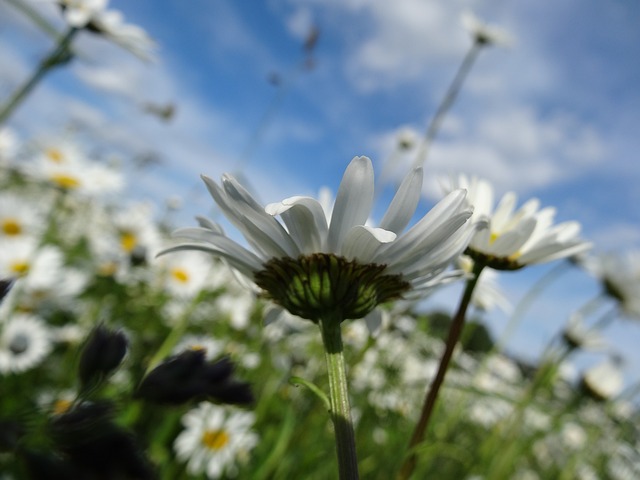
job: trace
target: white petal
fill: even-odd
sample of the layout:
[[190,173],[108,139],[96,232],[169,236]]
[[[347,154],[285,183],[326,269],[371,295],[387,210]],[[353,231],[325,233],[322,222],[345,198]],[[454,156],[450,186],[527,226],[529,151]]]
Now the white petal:
[[423,173],[422,168],[415,168],[405,177],[382,220],[379,226],[384,229],[399,233],[408,225],[415,211],[421,196],[421,192],[423,177]]
[[302,253],[320,252],[324,249],[328,232],[328,228],[325,213],[320,203],[313,198],[307,197],[295,196],[284,200],[280,203],[274,203],[266,206],[265,211],[271,215],[281,215],[282,218],[291,236],[294,240]]
[[353,159],[346,170],[338,190],[331,218],[329,230],[327,247],[330,252],[337,252],[346,234],[353,226],[365,224],[370,213],[373,201],[374,185],[374,177],[372,164],[369,158],[362,156]]
[[396,238],[396,234],[387,230],[358,225],[352,228],[345,237],[343,244],[338,254],[343,256],[348,259],[354,259],[364,263],[369,263],[373,255],[382,244],[393,242]]
[[191,250],[202,251],[224,259],[234,268],[249,278],[253,278],[254,273],[262,269],[262,265],[255,263],[251,257],[252,253],[246,250],[245,251],[247,255],[240,254],[239,252],[233,253],[228,252],[216,247],[202,244],[183,244],[165,249],[158,253],[157,256],[163,255],[169,253],[179,251],[186,251]]
[[526,244],[537,225],[537,219],[534,217],[528,217],[518,224],[517,227],[504,233],[497,238],[490,246],[487,253],[493,253],[498,256],[508,256],[516,252]]
[[507,192],[501,199],[495,210],[495,211],[492,217],[492,230],[495,232],[500,232],[505,229],[513,213],[518,198],[514,192]]
[[[437,231],[440,225],[448,220],[449,217],[458,212],[465,205],[466,190],[457,190],[450,193],[442,200],[435,205],[423,218],[404,234],[394,242],[380,248],[375,257],[376,263],[385,264],[395,264],[400,259],[411,253],[417,244],[421,242],[429,232],[433,232]],[[470,217],[472,211],[468,210]]]

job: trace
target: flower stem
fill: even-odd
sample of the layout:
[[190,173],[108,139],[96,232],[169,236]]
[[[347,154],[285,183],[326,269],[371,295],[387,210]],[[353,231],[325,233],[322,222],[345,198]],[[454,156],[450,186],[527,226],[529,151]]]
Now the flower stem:
[[0,125],[4,124],[14,111],[46,74],[50,70],[67,62],[71,58],[70,45],[73,38],[78,31],[76,27],[71,27],[59,40],[56,46],[49,55],[42,60],[37,69],[33,74],[18,90],[14,92],[5,105],[0,108]]
[[438,132],[446,114],[455,101],[470,70],[484,44],[475,41],[467,52],[454,77],[454,78],[437,110],[429,124],[415,160],[414,167],[421,166],[425,163],[429,147],[435,138]]
[[484,265],[476,262],[473,269],[473,277],[468,280],[457,311],[453,319],[450,327],[445,350],[440,361],[437,373],[425,398],[420,418],[415,428],[408,448],[409,454],[406,458],[397,476],[397,480],[405,480],[409,478],[415,469],[418,457],[415,449],[423,441],[430,418],[435,406],[439,391],[442,385],[455,348],[463,329],[467,309],[472,297],[473,292]]
[[320,320],[319,324],[321,331],[325,352],[329,381],[331,416],[335,431],[336,447],[339,469],[339,479],[344,480],[354,480],[359,478],[357,460],[354,429],[351,417],[346,374],[340,325],[340,319],[329,317]]

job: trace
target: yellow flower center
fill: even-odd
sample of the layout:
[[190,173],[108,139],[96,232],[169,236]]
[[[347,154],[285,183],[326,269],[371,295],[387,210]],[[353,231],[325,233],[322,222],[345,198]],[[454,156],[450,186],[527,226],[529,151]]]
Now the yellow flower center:
[[184,270],[180,268],[175,268],[171,270],[171,274],[175,280],[176,280],[181,283],[187,283],[190,279],[190,277],[188,273]]
[[203,434],[201,440],[202,444],[209,449],[215,451],[222,449],[230,440],[229,434],[223,430],[206,430]]
[[489,243],[489,244],[493,244],[499,237],[500,236],[498,233],[492,232],[490,236]]
[[20,235],[22,232],[22,227],[20,223],[15,219],[11,218],[7,218],[2,220],[2,230],[5,235],[12,236]]
[[67,189],[72,189],[76,188],[80,186],[80,182],[77,177],[72,176],[68,174],[58,173],[60,174],[55,174],[51,176],[51,181],[55,184],[62,188]]
[[64,156],[61,151],[55,148],[50,148],[45,151],[45,156],[46,154],[47,158],[53,162],[58,164],[63,163],[64,159]]
[[57,399],[53,404],[52,411],[54,415],[60,415],[66,413],[72,405],[72,401],[67,399]]
[[127,252],[131,252],[135,248],[138,243],[137,237],[134,233],[125,231],[121,233],[120,238],[120,242],[123,249]]
[[188,348],[189,350],[199,352],[199,351],[206,352],[207,348],[202,345],[196,344],[192,345],[191,344]]
[[99,266],[98,270],[98,274],[106,277],[115,275],[117,271],[118,265],[114,262],[107,262]]
[[10,271],[18,275],[19,276],[23,276],[27,274],[30,268],[30,264],[28,262],[24,261],[16,261],[10,265]]

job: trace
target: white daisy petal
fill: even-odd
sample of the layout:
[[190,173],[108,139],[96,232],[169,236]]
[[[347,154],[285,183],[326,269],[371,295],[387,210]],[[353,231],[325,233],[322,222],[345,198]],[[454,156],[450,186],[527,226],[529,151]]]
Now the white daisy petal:
[[387,230],[360,225],[352,228],[347,234],[345,238],[339,254],[350,260],[357,260],[363,263],[369,263],[373,255],[382,244],[393,242],[396,238],[396,234]]
[[309,197],[296,196],[286,199],[281,202],[268,205],[264,210],[271,215],[280,215],[285,223],[290,235],[296,242],[299,248],[302,253],[311,253],[314,251],[318,251],[324,248],[323,241],[327,236],[328,228],[325,214],[323,208],[317,200]]
[[414,213],[420,199],[423,179],[423,173],[422,168],[415,168],[405,177],[382,220],[379,226],[384,229],[399,233],[408,225]]
[[353,159],[346,170],[338,190],[334,207],[332,213],[329,230],[327,247],[330,252],[338,252],[342,242],[347,233],[353,226],[364,225],[371,211],[374,191],[374,180],[372,163],[368,157],[361,156]]

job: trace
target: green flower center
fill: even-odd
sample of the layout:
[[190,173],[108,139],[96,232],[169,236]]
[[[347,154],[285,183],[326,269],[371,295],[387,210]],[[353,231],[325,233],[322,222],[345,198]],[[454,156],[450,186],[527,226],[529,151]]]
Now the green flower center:
[[308,256],[300,256],[296,259],[288,257],[272,259],[265,264],[265,268],[255,274],[256,284],[264,290],[266,297],[288,310],[292,314],[317,322],[323,318],[357,319],[366,316],[380,303],[399,298],[402,294],[410,289],[410,285],[399,275],[383,274],[387,266],[375,264],[360,264],[332,254],[316,253]]

